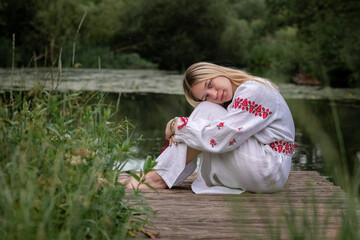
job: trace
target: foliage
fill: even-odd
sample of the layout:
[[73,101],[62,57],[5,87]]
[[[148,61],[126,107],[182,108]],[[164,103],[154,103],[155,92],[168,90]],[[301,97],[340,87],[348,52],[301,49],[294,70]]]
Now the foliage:
[[[130,125],[126,120],[116,124],[109,120],[113,114],[111,107],[104,107],[102,94],[68,92],[64,93],[49,92],[36,88],[29,92],[17,92],[1,93],[0,116],[0,144],[2,149],[0,153],[0,239],[7,239],[116,239],[136,235],[136,231],[142,231],[152,213],[151,209],[142,204],[129,202],[142,201],[137,191],[132,194],[126,194],[123,184],[116,184],[119,170],[113,169],[114,163],[119,163],[122,167],[131,154],[133,146],[138,142],[131,140]],[[154,165],[149,159],[145,171]]]
[[[153,69],[157,68],[157,65],[151,62],[144,59],[137,53],[127,53],[123,52],[115,53],[107,46],[100,46],[81,44],[81,43],[76,45],[76,51],[75,55],[72,55],[72,50],[70,46],[64,50],[63,55],[64,62],[63,65],[66,66],[78,67],[95,68],[101,67],[102,68],[109,68],[132,69]],[[74,56],[74,66],[72,66],[72,59]]]
[[[38,33],[40,42],[36,43],[40,46],[44,46],[57,43],[61,46],[68,40],[72,39],[75,36],[76,30],[83,15],[82,6],[81,1],[60,0],[58,1],[43,1],[43,3],[39,9],[36,14],[36,20],[33,24]],[[52,24],[43,24],[51,21]],[[50,43],[55,40],[57,42]]]
[[35,0],[24,1],[18,0],[2,0],[0,3],[0,37],[11,40],[13,33],[17,35],[19,44],[28,44],[28,37],[35,34],[32,24],[35,19],[35,16],[39,6],[39,1]]
[[299,70],[299,65],[302,59],[301,44],[297,39],[296,35],[297,29],[290,27],[285,27],[277,30],[274,34],[270,34],[258,41],[258,43],[250,48],[249,61],[249,67],[255,74],[262,75],[268,78],[283,82],[287,82],[290,77]]
[[221,40],[219,48],[218,58],[223,59],[230,63],[236,63],[237,66],[243,68],[248,67],[247,63],[250,56],[248,55],[250,54],[248,50],[251,45],[253,31],[251,27],[247,21],[243,19],[237,20],[239,19],[234,19],[231,21],[229,21],[223,32],[221,36]]
[[[32,59],[37,59],[41,65],[50,66],[59,58],[55,55],[62,49],[70,55],[75,44],[84,46],[79,63],[84,67],[97,67],[97,57],[103,58],[104,66],[114,68],[126,68],[135,66],[139,68],[149,68],[158,67],[162,69],[183,71],[191,64],[198,61],[208,61],[244,69],[252,73],[269,77],[276,81],[291,81],[292,77],[300,73],[311,75],[326,85],[337,86],[357,86],[360,81],[359,62],[360,42],[360,2],[352,0],[341,1],[335,0],[322,1],[312,0],[301,1],[267,0],[200,0],[196,1],[186,0],[177,1],[169,0],[138,1],[120,0],[57,0],[53,1],[43,0],[26,2],[18,0],[3,0],[0,4],[0,45],[6,56],[11,52],[12,35],[16,35],[16,66],[27,66]],[[88,61],[85,51],[94,52],[105,50],[104,53]],[[0,67],[10,67],[8,58],[0,56]],[[320,65],[325,66],[328,84],[322,72]],[[136,64],[123,64],[133,57]],[[84,17],[84,21],[79,32],[79,24]],[[66,66],[74,67],[71,61]]]
[[266,9],[265,0],[257,0],[247,1],[231,0],[233,1],[229,1],[229,2],[232,6],[233,9],[236,14],[236,18],[241,19],[243,19],[250,22],[254,20],[261,19],[263,19],[263,17],[266,13]]
[[307,69],[315,76],[325,82],[323,74],[319,69],[321,64],[326,67],[325,71],[329,79],[332,86],[354,86],[360,81],[360,49],[359,45],[360,37],[360,31],[359,27],[360,21],[360,2],[349,0],[345,1],[329,0],[318,1],[314,0],[298,1],[268,0],[268,5],[272,16],[276,16],[274,22],[279,25],[287,24],[298,27],[298,37],[307,47],[302,49],[305,53],[305,59],[301,63],[303,68]]
[[[144,0],[135,11],[139,12],[136,17],[139,21],[133,21],[138,27],[135,32],[131,31],[129,35],[125,34],[125,38],[131,37],[137,46],[136,49],[141,55],[153,62],[158,63],[160,68],[182,70],[195,61],[199,61],[207,59],[215,59],[222,30],[224,29],[226,22],[227,7],[224,1],[203,0],[195,1],[188,0],[178,1],[166,1],[160,0],[148,1]],[[133,26],[129,28],[135,29]]]

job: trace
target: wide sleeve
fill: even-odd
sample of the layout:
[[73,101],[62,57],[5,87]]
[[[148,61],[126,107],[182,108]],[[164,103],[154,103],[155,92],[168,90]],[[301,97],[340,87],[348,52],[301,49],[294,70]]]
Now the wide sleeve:
[[182,118],[178,121],[174,141],[183,142],[190,147],[201,151],[214,152],[225,152],[232,151],[245,141],[255,134],[267,127],[276,120],[277,111],[279,103],[279,99],[275,93],[276,90],[269,86],[253,81],[249,81],[239,86],[234,94],[232,101],[225,116],[219,116],[219,119],[209,121],[205,119],[192,119]]

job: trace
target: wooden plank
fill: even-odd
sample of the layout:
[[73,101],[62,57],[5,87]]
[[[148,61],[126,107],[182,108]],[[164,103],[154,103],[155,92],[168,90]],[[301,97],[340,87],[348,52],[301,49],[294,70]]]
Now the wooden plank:
[[181,186],[171,189],[159,190],[155,192],[151,190],[143,190],[142,194],[156,211],[155,218],[150,221],[157,228],[149,228],[150,231],[159,232],[159,238],[170,239],[245,239],[254,238],[267,239],[271,237],[278,239],[287,239],[291,236],[306,233],[319,238],[335,239],[341,224],[341,217],[342,211],[345,207],[343,203],[344,193],[340,187],[335,186],[316,172],[300,172],[291,172],[287,183],[281,191],[271,194],[255,194],[246,192],[239,195],[213,194],[196,195],[191,190],[191,183],[196,179],[196,174],[192,174]]

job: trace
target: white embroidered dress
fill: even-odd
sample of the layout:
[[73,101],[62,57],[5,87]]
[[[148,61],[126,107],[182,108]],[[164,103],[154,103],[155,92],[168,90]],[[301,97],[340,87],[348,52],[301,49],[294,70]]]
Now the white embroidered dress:
[[291,113],[285,101],[278,91],[267,82],[263,82],[268,86],[255,81],[248,81],[238,87],[231,102],[226,109],[216,104],[209,102],[202,102],[195,109],[189,118],[182,118],[178,122],[174,140],[179,142],[178,146],[168,147],[157,159],[157,172],[164,180],[170,188],[179,184],[196,169],[196,160],[185,166],[187,146],[202,151],[200,158],[200,164],[196,180],[192,183],[192,190],[196,193],[226,193],[239,194],[246,190],[254,192],[273,192],[281,189],[286,182],[289,174],[294,146],[295,129]]

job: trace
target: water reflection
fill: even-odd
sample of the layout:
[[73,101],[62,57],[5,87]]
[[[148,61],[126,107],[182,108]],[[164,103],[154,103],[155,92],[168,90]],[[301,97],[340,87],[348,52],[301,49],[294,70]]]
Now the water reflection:
[[[360,101],[336,101],[333,110],[329,101],[325,100],[287,100],[293,115],[297,131],[296,134],[296,141],[299,145],[293,161],[293,168],[300,170],[315,170],[319,172],[323,175],[333,175],[335,170],[342,168],[348,168],[351,174],[357,160],[357,154],[360,150],[360,140],[358,136],[357,120],[360,116]],[[341,146],[344,146],[344,154],[343,159],[341,156]],[[335,128],[337,123],[339,131]]]
[[[313,170],[317,171],[322,175],[331,175],[331,169],[336,161],[340,161],[340,156],[338,139],[338,135],[335,129],[335,123],[329,102],[324,100],[299,100],[287,99],[288,104],[292,112],[294,118],[296,129],[296,143],[298,146],[293,158],[292,170]],[[119,120],[126,117],[135,126],[134,135],[135,138],[142,136],[140,145],[140,149],[129,168],[138,169],[141,165],[138,160],[145,159],[147,155],[157,157],[163,148],[164,133],[164,129],[168,120],[176,116],[189,116],[193,108],[186,101],[185,97],[181,95],[151,94],[122,94],[120,100],[120,112],[114,116],[115,120]],[[339,119],[347,157],[347,163],[351,168],[357,159],[356,155],[360,153],[360,138],[358,138],[357,121],[360,117],[360,102],[343,102],[336,102],[336,108]],[[119,98],[119,94],[109,94],[106,99],[107,103],[112,103],[113,107]]]

